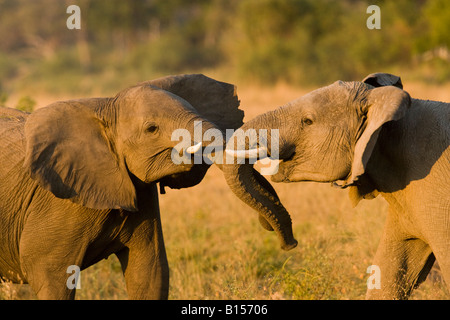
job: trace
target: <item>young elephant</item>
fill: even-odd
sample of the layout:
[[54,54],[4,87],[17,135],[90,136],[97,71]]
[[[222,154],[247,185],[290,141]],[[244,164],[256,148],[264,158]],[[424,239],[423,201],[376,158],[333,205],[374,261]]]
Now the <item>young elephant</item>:
[[[6,108],[0,110],[0,277],[17,282],[29,283],[40,299],[73,299],[76,293],[67,284],[73,270],[84,269],[114,253],[120,260],[126,281],[129,299],[168,298],[169,272],[161,226],[156,183],[178,188],[192,186],[201,181],[210,165],[187,163],[175,164],[170,156],[176,142],[170,140],[175,129],[185,128],[194,136],[194,121],[202,121],[202,134],[209,129],[235,129],[242,125],[243,116],[233,85],[220,82],[201,75],[182,75],[168,77],[142,83],[122,91],[113,98],[97,98],[58,102],[29,114]],[[202,141],[191,141],[190,154],[202,147]]]
[[[450,103],[412,99],[402,88],[401,78],[387,74],[379,73],[370,75],[361,82],[336,82],[331,85],[314,91],[278,109],[259,116],[245,124],[241,129],[279,129],[279,150],[272,150],[268,145],[268,155],[278,152],[280,160],[279,170],[271,179],[276,182],[314,181],[331,182],[349,190],[350,197],[355,206],[361,199],[371,199],[381,194],[390,205],[384,233],[373,264],[381,269],[381,289],[368,289],[367,298],[402,299],[407,298],[415,287],[425,279],[435,260],[439,262],[445,281],[450,285]],[[226,150],[230,154],[237,156],[245,151]],[[244,194],[236,193],[242,200],[249,202]],[[256,150],[244,150],[250,155]]]

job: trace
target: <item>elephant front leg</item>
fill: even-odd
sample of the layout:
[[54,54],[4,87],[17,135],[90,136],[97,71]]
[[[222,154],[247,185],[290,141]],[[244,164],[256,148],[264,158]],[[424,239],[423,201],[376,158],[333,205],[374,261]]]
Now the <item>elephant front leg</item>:
[[[31,287],[39,299],[61,300],[74,299],[76,292],[76,284],[79,279],[82,263],[86,247],[84,242],[75,241],[76,237],[68,230],[64,230],[56,232],[52,232],[38,225],[39,221],[35,223],[29,218],[30,223],[26,225],[23,231],[19,247],[20,253],[20,262],[22,271]],[[66,237],[59,237],[62,233]]]
[[429,245],[417,238],[412,239],[405,236],[398,230],[398,226],[389,215],[383,237],[379,245],[374,261],[373,275],[369,282],[373,279],[376,283],[368,283],[368,289],[366,295],[366,299],[407,299],[411,293],[421,282],[425,280],[435,260],[434,256]]
[[129,299],[150,300],[155,300],[168,299],[169,279],[169,268],[163,238],[160,222],[159,219],[153,222],[156,228],[152,228],[151,237],[146,231],[141,237],[137,237],[122,250],[116,254],[121,264],[126,281],[128,296]]
[[74,300],[81,269],[80,271],[81,262],[78,256],[69,256],[57,253],[53,255],[38,249],[29,251],[31,245],[22,251],[21,261],[22,271],[25,274],[29,284],[40,300]]
[[54,270],[49,269],[45,270],[40,270],[36,276],[36,274],[30,277],[29,283],[36,295],[39,300],[73,300],[75,297],[75,290],[76,286],[70,287],[67,285],[67,281],[71,281],[68,274],[64,272],[61,272],[61,275],[55,275]]

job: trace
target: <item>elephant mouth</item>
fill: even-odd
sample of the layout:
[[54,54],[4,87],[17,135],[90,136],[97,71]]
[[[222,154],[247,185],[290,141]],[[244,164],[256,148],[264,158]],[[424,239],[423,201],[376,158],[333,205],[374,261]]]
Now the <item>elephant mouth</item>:
[[289,178],[291,171],[289,160],[280,160],[279,164],[278,165],[278,170],[275,174],[271,176],[271,180],[274,182],[279,183],[285,183],[292,182]]
[[329,177],[326,173],[320,172],[313,170],[308,170],[308,168],[303,168],[299,163],[297,158],[292,158],[294,159],[280,161],[278,168],[278,172],[271,176],[271,180],[276,183],[283,183],[304,182],[308,181],[323,182],[332,182]]
[[318,181],[318,182],[326,180],[326,179],[321,172],[311,171],[306,168],[302,166],[302,155],[295,152],[293,152],[289,157],[284,159],[279,162],[278,166],[278,170],[275,174],[271,176],[271,181],[278,183],[288,183],[306,181]]
[[273,182],[284,182],[282,183],[294,182],[290,178],[294,168],[294,159],[298,158],[298,153],[297,155],[295,146],[286,146],[280,153],[280,157],[278,165],[278,169],[276,173],[270,177]]
[[168,187],[172,189],[178,189],[191,187],[196,185],[201,182],[206,173],[210,166],[205,164],[198,165],[192,166],[189,170],[182,172],[175,173],[164,177],[155,182],[160,182],[160,189],[162,194],[165,194],[164,187]]

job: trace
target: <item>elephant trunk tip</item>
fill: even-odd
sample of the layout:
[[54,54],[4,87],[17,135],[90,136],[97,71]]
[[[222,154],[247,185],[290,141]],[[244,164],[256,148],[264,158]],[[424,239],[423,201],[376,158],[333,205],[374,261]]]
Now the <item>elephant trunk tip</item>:
[[283,250],[288,251],[292,250],[293,249],[298,246],[298,241],[296,239],[292,239],[289,243],[284,241],[282,242],[281,247]]

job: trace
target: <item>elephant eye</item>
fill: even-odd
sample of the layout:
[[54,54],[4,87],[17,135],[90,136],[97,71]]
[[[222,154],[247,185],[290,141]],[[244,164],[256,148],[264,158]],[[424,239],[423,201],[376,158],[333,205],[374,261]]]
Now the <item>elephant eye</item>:
[[304,118],[303,121],[304,124],[307,125],[312,125],[313,123],[313,121],[309,118]]
[[148,133],[152,133],[153,134],[157,132],[158,130],[158,126],[156,124],[150,123],[152,124],[147,124],[146,127],[145,131]]

